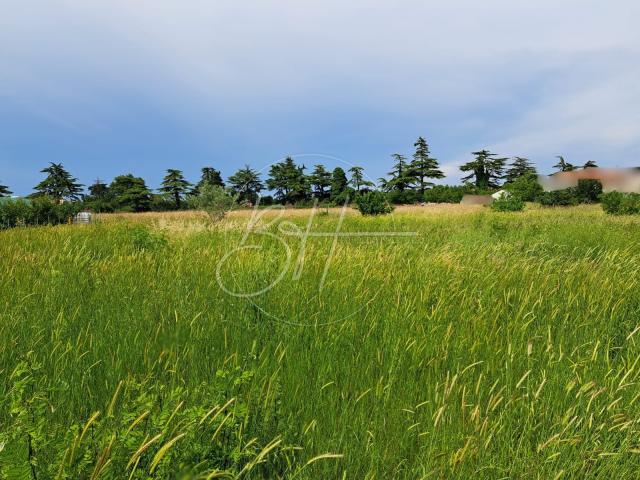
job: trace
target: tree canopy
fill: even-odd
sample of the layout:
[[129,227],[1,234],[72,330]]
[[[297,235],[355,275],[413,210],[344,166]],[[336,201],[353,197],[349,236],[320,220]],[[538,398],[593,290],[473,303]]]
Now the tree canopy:
[[131,174],[116,176],[110,185],[109,189],[118,207],[124,210],[136,212],[148,211],[151,201],[151,192],[143,179],[139,177],[135,177]]
[[395,190],[401,192],[411,187],[413,180],[410,174],[410,170],[408,165],[406,156],[398,153],[395,153],[391,155],[395,162],[392,171],[387,174],[391,176],[391,179],[386,182],[385,186],[387,190],[391,191]]
[[309,176],[309,182],[312,188],[314,195],[320,200],[326,198],[328,194],[328,190],[331,185],[332,181],[332,176],[331,172],[327,171],[323,165],[315,165],[313,170]]
[[64,167],[61,163],[55,163],[51,162],[48,167],[44,168],[41,172],[47,174],[46,178],[34,187],[35,192],[34,196],[47,196],[58,201],[65,199],[72,200],[76,200],[80,198],[83,185],[77,183],[77,179],[73,177]]
[[557,164],[553,166],[562,172],[573,171],[576,167],[572,164],[566,161],[563,156],[556,156],[559,160]]
[[232,191],[236,193],[240,202],[248,202],[252,204],[255,204],[258,198],[260,191],[263,190],[264,186],[258,174],[255,170],[251,169],[249,165],[245,165],[245,167],[238,170],[234,175],[230,176],[228,180]]
[[0,197],[5,197],[10,196],[13,192],[10,191],[6,185],[4,185],[0,184]]
[[471,172],[461,180],[465,183],[473,183],[478,189],[498,188],[500,185],[500,181],[503,177],[505,163],[507,159],[500,157],[484,149],[483,150],[471,153],[476,157],[473,161],[468,162],[460,167],[461,172]]
[[352,166],[348,171],[351,175],[349,183],[354,189],[359,194],[362,187],[370,187],[374,186],[374,183],[365,179],[364,176],[364,168],[357,166]]
[[305,166],[297,166],[292,158],[289,156],[283,161],[272,165],[269,171],[269,177],[267,180],[267,186],[270,190],[274,190],[277,198],[285,203],[293,203],[306,198],[309,191],[309,185],[308,180],[304,173]]
[[598,166],[596,162],[592,160],[588,160],[583,166],[582,168],[584,169],[589,168],[598,168]]
[[332,200],[337,203],[344,202],[348,199],[349,193],[348,180],[345,173],[344,169],[340,167],[335,167],[332,173],[331,186],[331,191],[330,195]]
[[423,137],[419,137],[414,146],[416,148],[412,161],[409,166],[408,176],[413,177],[414,182],[417,186],[422,197],[426,188],[434,184],[428,181],[430,179],[439,179],[444,178],[444,174],[439,168],[439,164],[436,158],[431,157],[429,147],[426,141]]
[[514,157],[512,162],[506,172],[505,179],[506,183],[512,183],[518,179],[518,178],[530,175],[537,175],[537,171],[535,167],[531,161],[527,158],[523,157]]
[[162,187],[158,190],[172,198],[175,203],[176,209],[180,208],[183,196],[187,194],[191,185],[184,177],[182,171],[175,169],[168,169],[167,173],[162,182]]

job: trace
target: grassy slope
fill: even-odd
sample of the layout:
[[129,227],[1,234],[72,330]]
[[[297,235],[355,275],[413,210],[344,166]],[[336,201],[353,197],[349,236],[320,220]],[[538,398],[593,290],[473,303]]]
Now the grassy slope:
[[[96,411],[106,412],[119,382],[135,382],[156,393],[158,386],[180,390],[185,404],[210,408],[215,401],[196,387],[237,372],[248,372],[245,379],[223,384],[221,398],[239,398],[248,412],[242,428],[263,445],[279,435],[284,444],[304,447],[294,455],[297,463],[326,452],[341,453],[344,458],[319,460],[303,472],[310,478],[502,478],[615,478],[632,477],[640,466],[639,413],[640,333],[632,334],[640,323],[640,220],[606,217],[596,208],[585,207],[509,214],[449,209],[425,215],[424,209],[405,209],[390,217],[369,219],[350,214],[344,222],[343,231],[416,231],[420,236],[408,239],[347,238],[339,240],[322,293],[317,291],[332,239],[309,239],[301,279],[294,281],[289,271],[273,289],[249,301],[222,293],[216,280],[216,264],[241,238],[242,215],[236,215],[218,232],[199,227],[196,219],[145,217],[151,232],[164,232],[166,244],[138,232],[128,219],[85,227],[58,227],[0,232],[0,368],[6,401],[15,379],[9,376],[22,359],[43,364],[33,375],[35,390],[43,392],[52,408],[42,413],[47,432],[61,435],[72,423],[81,425]],[[278,239],[256,234],[249,241],[264,248],[235,255],[220,273],[226,285],[236,290],[268,285],[279,273],[285,250]],[[336,227],[337,212],[315,218],[314,231],[331,231]],[[5,402],[0,413],[0,423],[8,427],[12,422]],[[126,394],[115,404],[116,411],[128,410]],[[295,259],[299,245],[294,237],[286,237]],[[286,470],[268,471],[269,464],[260,474],[272,479]],[[290,220],[302,227],[307,220],[298,211]],[[51,463],[60,446],[42,452]]]

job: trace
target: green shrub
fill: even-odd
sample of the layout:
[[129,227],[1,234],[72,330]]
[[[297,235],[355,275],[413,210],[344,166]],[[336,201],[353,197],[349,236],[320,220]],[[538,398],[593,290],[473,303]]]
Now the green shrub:
[[465,193],[467,193],[468,187],[463,186],[436,185],[430,189],[426,190],[423,197],[423,201],[431,203],[460,203],[461,200]]
[[604,211],[609,214],[620,215],[627,215],[640,214],[640,194],[634,193],[624,193],[616,191],[601,194],[600,199]]
[[576,194],[580,203],[598,203],[602,192],[602,186],[601,182],[597,180],[587,179],[580,179],[576,190]]
[[572,206],[580,203],[577,193],[577,189],[573,188],[567,188],[569,189],[558,190],[549,192],[545,192],[539,197],[540,203],[544,206]]
[[168,245],[168,242],[165,236],[160,233],[149,231],[145,226],[139,225],[132,229],[131,233],[132,243],[135,250],[140,251],[155,251],[160,250]]
[[54,225],[68,223],[72,220],[73,216],[79,212],[81,208],[81,204],[76,202],[70,203],[59,204],[47,197],[38,197],[28,201],[20,199],[0,202],[0,228],[11,228],[20,226]]
[[198,196],[192,198],[190,202],[193,207],[205,211],[209,216],[212,222],[218,222],[224,218],[227,212],[232,209],[236,201],[236,197],[228,193],[223,187],[215,185],[205,184],[200,188],[200,192]]
[[511,212],[520,211],[524,210],[525,204],[523,200],[514,195],[503,195],[502,197],[493,201],[491,205],[491,209],[495,211],[504,212]]
[[374,215],[387,214],[393,212],[393,207],[388,203],[384,193],[377,191],[372,191],[358,196],[355,200],[359,211],[364,215]]
[[544,193],[544,191],[537,179],[537,175],[533,174],[529,175],[525,175],[518,178],[511,183],[505,185],[504,189],[524,201],[537,201]]
[[393,204],[412,204],[416,203],[421,200],[418,191],[408,189],[403,191],[398,191],[396,190],[388,192],[386,197],[388,201]]

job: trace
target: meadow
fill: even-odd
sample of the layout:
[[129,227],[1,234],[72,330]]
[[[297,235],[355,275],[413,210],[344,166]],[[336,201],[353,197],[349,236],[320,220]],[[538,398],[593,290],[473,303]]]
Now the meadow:
[[141,479],[153,478],[344,479],[502,479],[636,478],[640,467],[640,218],[606,216],[599,207],[529,208],[523,213],[496,213],[484,207],[440,206],[398,208],[392,215],[368,218],[350,210],[342,220],[339,210],[266,212],[247,234],[251,212],[233,212],[217,226],[198,213],[103,215],[93,225],[20,228],[0,232],[0,478]]

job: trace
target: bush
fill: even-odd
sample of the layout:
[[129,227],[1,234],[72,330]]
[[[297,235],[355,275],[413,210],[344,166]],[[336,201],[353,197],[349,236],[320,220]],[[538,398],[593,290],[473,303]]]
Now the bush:
[[203,210],[208,214],[212,222],[219,222],[225,217],[226,213],[232,209],[236,201],[236,197],[228,193],[223,187],[209,184],[205,184],[200,188],[200,192],[198,196],[194,197],[190,200],[192,207]]
[[577,193],[577,189],[573,188],[566,189],[548,192],[544,192],[540,197],[540,203],[545,206],[572,206],[580,203]]
[[131,232],[132,243],[135,250],[140,252],[145,251],[157,251],[167,246],[168,244],[166,237],[160,233],[150,231],[145,227],[140,225],[133,228]]
[[426,190],[423,197],[423,201],[431,203],[459,203],[469,188],[463,186],[436,185],[430,189]]
[[525,205],[524,201],[514,195],[503,195],[502,197],[493,201],[491,205],[491,209],[495,211],[504,212],[512,212],[521,211],[524,209]]
[[505,185],[504,189],[513,195],[524,201],[537,201],[544,193],[544,191],[537,179],[537,175],[532,174],[530,175],[525,175],[518,178],[511,183]]
[[640,214],[640,194],[634,193],[624,193],[616,191],[607,193],[600,195],[600,199],[604,211],[609,214],[620,215],[627,215]]
[[372,191],[367,193],[357,196],[355,200],[358,208],[362,215],[378,215],[391,213],[393,211],[393,207],[388,203],[386,197],[382,192],[376,191]]
[[580,203],[595,203],[599,202],[600,196],[602,193],[602,186],[601,182],[597,180],[587,179],[580,179],[576,190],[576,194]]
[[59,204],[47,197],[38,197],[31,200],[8,200],[0,202],[0,228],[12,228],[18,226],[55,225],[70,222],[75,214],[81,209],[81,203],[69,203]]
[[[170,198],[165,195],[152,194],[150,203],[149,207],[151,211],[158,212],[167,212],[176,210],[176,204],[174,200]],[[182,208],[186,207],[186,203],[182,202],[181,203]]]
[[408,190],[400,191],[396,190],[388,192],[386,197],[388,201],[393,204],[412,204],[420,201],[419,192],[414,190],[406,189]]

